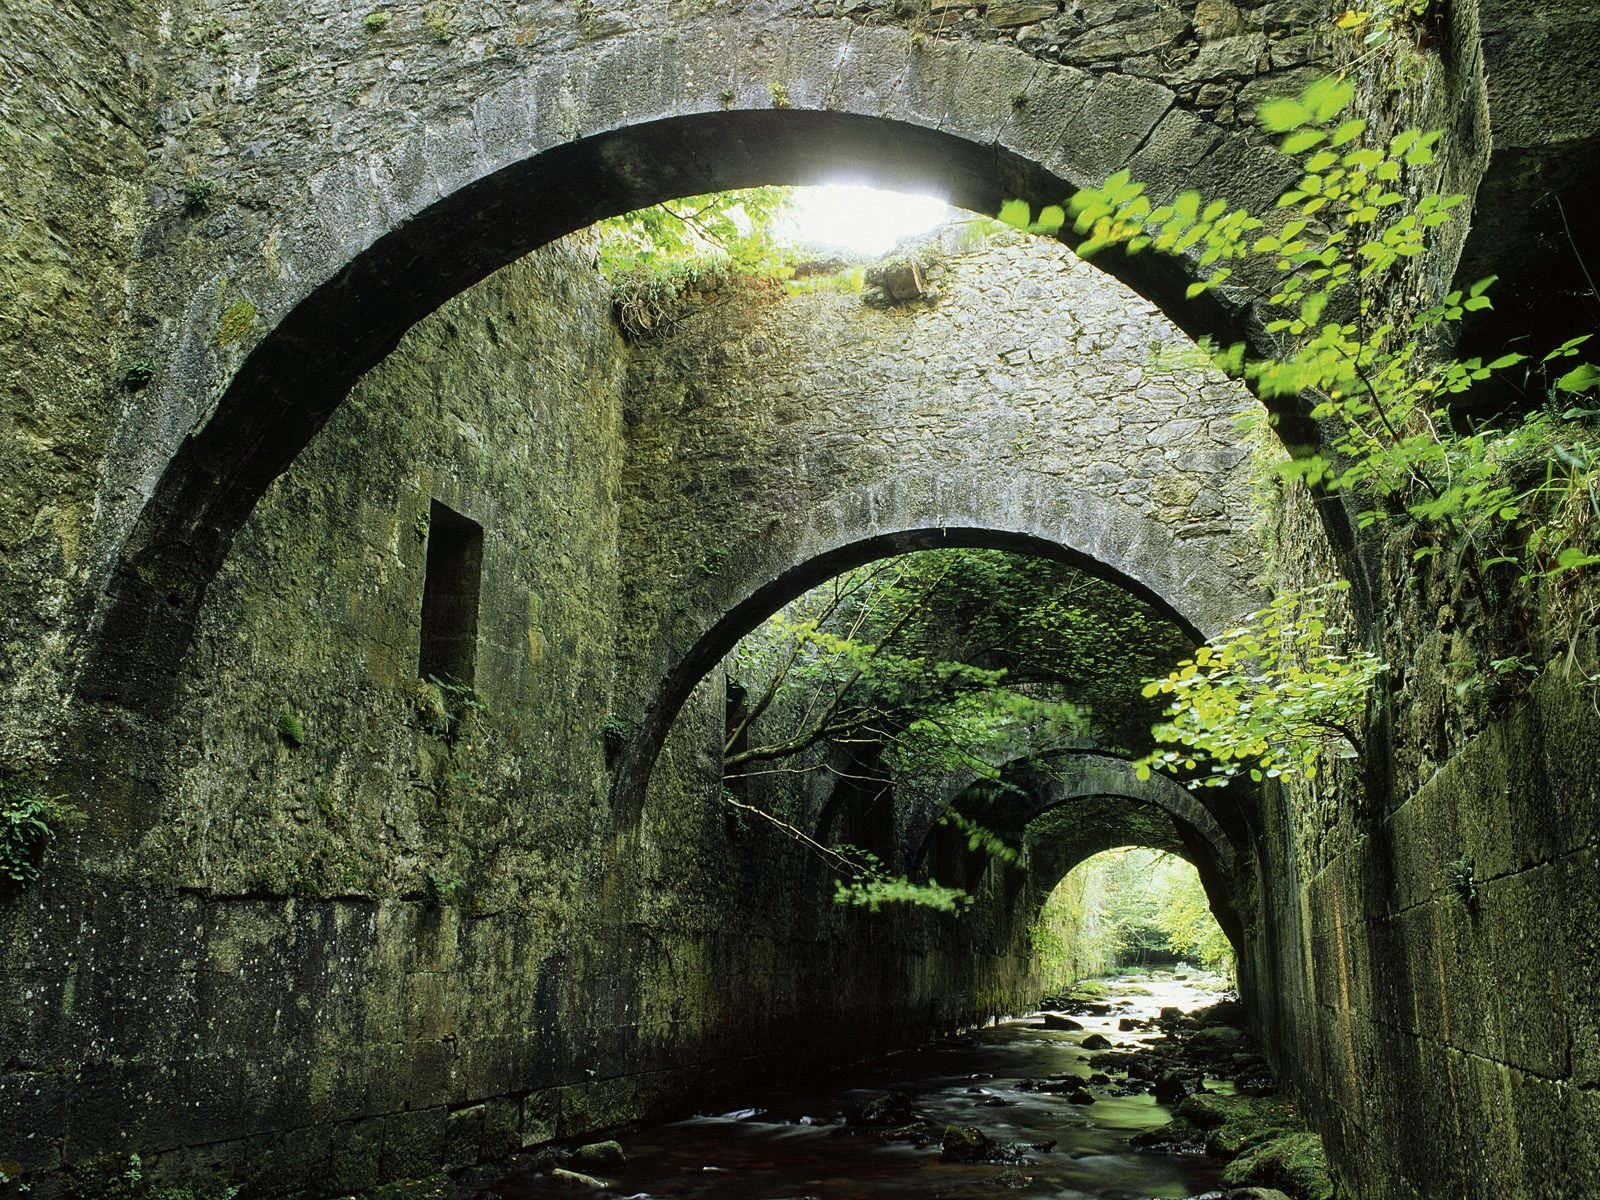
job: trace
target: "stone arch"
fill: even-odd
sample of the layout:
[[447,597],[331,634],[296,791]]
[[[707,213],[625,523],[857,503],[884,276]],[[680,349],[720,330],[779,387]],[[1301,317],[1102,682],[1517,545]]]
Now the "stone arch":
[[625,824],[637,820],[656,758],[675,717],[697,684],[763,619],[829,578],[876,559],[934,548],[985,548],[1010,550],[1064,561],[1124,587],[1148,601],[1200,642],[1252,608],[1256,593],[1246,582],[1208,568],[1204,547],[1182,548],[1153,517],[1095,494],[1040,494],[1036,503],[1018,503],[1015,493],[1001,493],[1002,504],[972,505],[971,495],[946,496],[938,478],[885,479],[881,488],[846,494],[781,540],[764,533],[747,538],[730,553],[731,568],[706,584],[701,595],[687,599],[694,633],[673,638],[683,649],[663,660],[671,664],[654,688],[618,761],[612,785],[613,806]]
[[[1175,822],[1192,829],[1224,875],[1232,875],[1237,865],[1237,850],[1214,814],[1189,791],[1168,776],[1156,772],[1141,780],[1128,760],[1090,746],[1061,747],[1017,757],[1003,766],[1003,777],[1014,786],[1015,803],[1004,807],[1004,825],[1019,829],[1054,808],[1087,798],[1114,798],[1159,809]],[[982,785],[976,773],[967,772],[952,777],[939,791],[937,799],[952,804],[969,788]],[[915,854],[919,859],[925,851],[925,838],[932,828],[931,816],[920,824],[924,848]]]
[[1027,822],[1064,803],[1091,796],[1115,796],[1159,808],[1200,835],[1222,872],[1231,875],[1237,866],[1237,850],[1212,812],[1184,787],[1164,774],[1153,772],[1141,780],[1128,760],[1097,751],[1069,750],[1035,757],[1022,764],[1023,789],[1035,802],[1022,818]]
[[[1272,151],[1178,107],[1168,85],[1044,61],[1010,46],[939,40],[913,46],[903,30],[862,28],[843,20],[765,18],[759,38],[730,37],[725,21],[707,17],[585,44],[581,41],[481,71],[427,98],[403,127],[351,128],[353,142],[276,130],[289,143],[263,180],[284,218],[268,231],[244,221],[213,238],[200,229],[147,266],[151,310],[183,312],[156,369],[160,382],[135,404],[108,469],[108,504],[96,535],[108,595],[81,694],[147,714],[163,711],[174,665],[187,646],[205,589],[241,520],[341,401],[354,379],[389,352],[405,329],[444,300],[532,248],[601,217],[677,195],[763,183],[803,182],[840,168],[881,184],[943,184],[956,205],[990,211],[1006,196],[1051,203],[1127,164],[1168,192],[1181,183],[1215,184],[1242,202],[1273,196],[1287,167]],[[1102,262],[1191,331],[1233,336],[1249,329],[1249,292],[1182,304],[1183,265],[1145,255]],[[244,337],[224,314],[246,313]]]
[[[1167,851],[1187,860],[1197,871],[1216,919],[1237,949],[1243,945],[1241,858],[1208,809],[1176,782],[1159,774],[1140,781],[1128,761],[1096,752],[1067,752],[1052,770],[1024,769],[1022,791],[1034,803],[1020,814],[1028,824],[1054,810],[1071,805],[1084,827],[1046,863],[1037,887],[1041,900],[1077,865],[1101,851],[1127,845],[1146,846]],[[1159,833],[1150,829],[1149,815],[1158,812],[1167,817]]]

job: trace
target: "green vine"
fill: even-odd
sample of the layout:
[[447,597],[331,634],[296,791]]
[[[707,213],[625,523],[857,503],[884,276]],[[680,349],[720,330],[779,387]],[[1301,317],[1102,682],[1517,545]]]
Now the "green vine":
[[[1597,406],[1574,399],[1600,387],[1600,371],[1590,364],[1569,365],[1589,338],[1575,337],[1536,359],[1515,351],[1492,358],[1453,358],[1430,352],[1466,314],[1490,307],[1490,278],[1450,292],[1406,319],[1391,319],[1392,286],[1409,262],[1423,253],[1431,231],[1453,220],[1464,196],[1425,194],[1413,200],[1419,173],[1433,164],[1440,133],[1406,129],[1381,144],[1370,144],[1364,119],[1342,117],[1354,97],[1352,84],[1325,78],[1295,97],[1264,103],[1257,115],[1302,167],[1299,181],[1280,197],[1272,222],[1191,191],[1158,206],[1126,171],[1075,195],[1068,205],[1085,254],[1113,245],[1190,257],[1205,276],[1188,288],[1191,299],[1229,279],[1238,264],[1275,280],[1266,329],[1291,347],[1278,357],[1253,357],[1243,345],[1207,348],[1224,370],[1247,381],[1262,400],[1309,398],[1310,414],[1332,432],[1319,452],[1301,454],[1282,465],[1286,476],[1360,498],[1362,527],[1401,520],[1411,525],[1415,559],[1449,553],[1471,581],[1485,609],[1497,608],[1489,571],[1522,602],[1544,610],[1558,608],[1565,575],[1600,564],[1600,449],[1593,434]],[[1484,385],[1497,378],[1524,396],[1519,410],[1491,423],[1463,416],[1463,401],[1481,402]],[[1565,622],[1576,630],[1593,612],[1574,605]]]

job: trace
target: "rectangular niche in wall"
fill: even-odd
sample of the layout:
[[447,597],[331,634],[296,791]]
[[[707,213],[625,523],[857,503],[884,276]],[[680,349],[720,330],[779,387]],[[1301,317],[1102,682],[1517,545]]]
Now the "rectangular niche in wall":
[[433,500],[430,507],[426,570],[422,603],[419,674],[471,686],[474,682],[483,539],[481,525]]

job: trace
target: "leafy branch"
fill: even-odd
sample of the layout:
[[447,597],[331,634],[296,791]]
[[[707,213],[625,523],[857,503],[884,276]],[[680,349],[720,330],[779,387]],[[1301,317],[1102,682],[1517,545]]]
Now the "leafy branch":
[[1205,645],[1163,679],[1153,680],[1144,688],[1145,695],[1170,697],[1165,720],[1152,731],[1162,746],[1134,764],[1139,778],[1149,778],[1153,767],[1190,775],[1189,786],[1220,786],[1246,769],[1252,781],[1293,776],[1315,779],[1319,758],[1328,751],[1364,752],[1360,733],[1372,683],[1386,665],[1361,648],[1341,652],[1342,630],[1330,622],[1326,598],[1349,585],[1341,583],[1281,594],[1268,606],[1250,615],[1243,624]]
[[[801,830],[783,815],[783,793],[751,790],[806,775],[852,785],[851,791],[877,795],[903,785],[930,786],[955,774],[997,781],[1003,765],[1026,752],[1088,737],[1091,708],[1115,740],[1134,724],[1145,730],[1156,709],[1137,695],[1148,672],[1190,643],[1139,600],[1060,563],[991,551],[927,551],[885,560],[844,573],[795,601],[742,641],[728,662],[730,704],[723,748],[725,800],[745,814],[766,821],[807,848],[842,879],[841,900],[859,904],[916,898],[925,884],[902,881],[852,851],[824,845],[825,835]],[[946,811],[943,821],[967,839],[970,848],[1009,861],[1010,845],[970,817]],[[944,904],[947,890],[930,890],[925,898]]]
[[[1071,198],[1068,208],[1086,254],[1110,245],[1187,256],[1204,275],[1187,289],[1191,299],[1227,280],[1246,263],[1253,278],[1272,280],[1266,331],[1290,348],[1278,355],[1254,357],[1243,344],[1209,350],[1226,372],[1247,382],[1261,399],[1302,398],[1327,432],[1323,446],[1282,464],[1284,476],[1360,497],[1362,527],[1404,516],[1417,531],[1416,559],[1451,551],[1487,607],[1493,592],[1484,572],[1503,565],[1526,598],[1554,577],[1600,564],[1600,521],[1592,521],[1582,499],[1596,493],[1593,419],[1600,410],[1568,399],[1600,389],[1600,370],[1588,363],[1571,364],[1589,338],[1574,337],[1536,360],[1515,350],[1492,358],[1453,358],[1434,351],[1467,314],[1490,307],[1491,277],[1450,292],[1408,317],[1396,317],[1394,283],[1425,249],[1431,232],[1456,218],[1464,196],[1421,194],[1420,173],[1433,164],[1441,133],[1408,129],[1373,144],[1366,121],[1343,116],[1354,96],[1351,83],[1333,77],[1315,82],[1298,96],[1263,103],[1257,115],[1303,172],[1267,219],[1189,190],[1158,206],[1125,170]],[[1484,385],[1497,378],[1529,398],[1522,409],[1544,397],[1546,411],[1475,424],[1463,417],[1463,400],[1480,404]],[[1549,470],[1527,470],[1541,460]]]

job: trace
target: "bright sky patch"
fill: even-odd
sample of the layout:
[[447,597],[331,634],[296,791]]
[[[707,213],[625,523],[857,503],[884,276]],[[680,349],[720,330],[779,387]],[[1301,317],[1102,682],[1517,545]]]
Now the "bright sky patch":
[[779,232],[781,239],[805,245],[877,256],[888,252],[899,239],[929,231],[945,220],[950,210],[944,200],[936,197],[879,190],[863,185],[832,184],[795,188],[795,205]]

